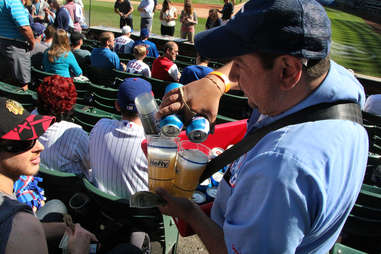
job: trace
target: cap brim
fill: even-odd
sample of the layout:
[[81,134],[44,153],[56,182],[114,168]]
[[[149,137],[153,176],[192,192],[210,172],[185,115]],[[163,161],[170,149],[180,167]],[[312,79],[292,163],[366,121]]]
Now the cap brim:
[[231,58],[237,56],[243,55],[252,52],[253,50],[244,45],[243,40],[241,40],[239,36],[233,33],[230,28],[229,23],[225,25],[219,26],[196,34],[195,39],[195,47],[197,51],[201,56],[206,57],[217,59]]
[[13,129],[1,137],[2,139],[15,140],[31,140],[36,139],[44,133],[55,121],[55,117],[51,116],[37,115],[29,115],[23,122],[19,124]]

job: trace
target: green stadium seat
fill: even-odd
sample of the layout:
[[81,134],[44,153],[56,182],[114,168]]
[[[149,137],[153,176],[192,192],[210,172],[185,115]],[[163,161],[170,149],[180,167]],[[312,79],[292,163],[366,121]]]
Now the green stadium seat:
[[194,57],[183,55],[177,55],[176,60],[180,61],[189,65],[195,65],[196,63],[196,58]]
[[122,233],[124,230],[137,231],[142,231],[148,233],[152,242],[158,241],[161,245],[163,254],[172,253],[176,253],[176,249],[178,240],[178,230],[172,218],[161,214],[157,208],[142,209],[136,208],[131,208],[129,205],[129,200],[108,194],[100,190],[87,180],[88,179],[83,178],[83,185],[85,189],[84,193],[89,197],[95,205],[96,209],[92,209],[88,214],[95,219],[91,220],[99,224],[94,227],[98,229],[96,233],[101,239],[99,240],[112,241],[113,234],[119,236],[118,228]]
[[59,199],[66,204],[67,204],[70,198],[76,193],[82,190],[82,181],[81,176],[76,175],[72,173],[63,172],[54,169],[50,169],[40,163],[40,167],[38,175],[44,179],[39,185],[44,189],[47,199]]
[[112,99],[116,100],[117,96],[118,89],[110,87],[108,87],[104,85],[99,85],[94,83],[90,83],[90,87],[89,88],[92,93],[96,93],[99,96],[106,98]]
[[97,108],[83,105],[77,103],[74,107],[74,120],[78,119],[81,122],[85,123],[88,125],[94,125],[102,118],[116,119],[120,119],[120,116],[105,111]]
[[32,81],[33,83],[33,81],[38,83],[39,84],[44,78],[48,76],[55,75],[54,73],[46,72],[42,70],[38,69],[34,67],[31,67],[31,71]]
[[330,254],[366,254],[366,252],[363,252],[352,248],[344,245],[340,243],[336,243],[333,247],[329,253]]
[[0,82],[0,96],[15,100],[22,104],[24,108],[25,108],[30,111],[32,111],[35,107],[36,102],[37,100],[37,96],[36,92],[29,90],[25,91],[20,88],[20,87],[9,84],[4,82]]
[[87,77],[89,78],[91,82],[97,84],[102,85],[108,87],[113,87],[114,85],[115,78],[114,74],[112,70],[100,68],[92,66],[89,66],[86,72]]
[[248,101],[247,97],[239,96],[226,93],[220,98],[219,109],[218,114],[221,115],[235,119],[241,120],[244,119],[248,118],[251,112],[252,111],[248,105]]
[[151,83],[152,87],[152,90],[154,94],[155,98],[159,98],[161,99],[164,95],[166,86],[173,82],[168,81],[164,81],[159,79],[154,78],[150,78],[144,77],[144,79]]
[[216,124],[219,124],[224,123],[237,121],[237,120],[232,118],[220,115],[217,115],[216,120]]
[[122,71],[121,71],[114,69],[113,70],[114,76],[117,78],[121,79],[122,81],[127,78],[142,78],[144,77],[140,74],[135,74]]

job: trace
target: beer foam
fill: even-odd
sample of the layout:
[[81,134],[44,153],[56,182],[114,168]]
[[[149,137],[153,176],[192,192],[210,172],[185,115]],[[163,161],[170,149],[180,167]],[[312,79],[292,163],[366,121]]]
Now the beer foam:
[[171,160],[176,156],[177,150],[175,149],[168,149],[156,147],[152,147],[148,146],[148,156],[151,158],[160,159],[164,159]]
[[195,149],[190,149],[188,150],[184,150],[180,152],[181,156],[178,159],[178,163],[181,163],[185,169],[190,170],[195,170],[205,166],[205,165],[208,161],[208,156],[203,153],[202,151]]

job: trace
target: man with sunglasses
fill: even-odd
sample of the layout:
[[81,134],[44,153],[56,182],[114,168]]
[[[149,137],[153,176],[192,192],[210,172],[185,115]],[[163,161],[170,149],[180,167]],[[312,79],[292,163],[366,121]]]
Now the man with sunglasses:
[[60,239],[66,231],[69,237],[68,248],[71,253],[88,253],[89,244],[91,240],[96,240],[95,236],[84,229],[79,224],[75,224],[74,231],[66,227],[65,223],[41,223],[34,215],[30,207],[17,201],[13,193],[13,185],[20,175],[34,175],[39,171],[40,158],[40,154],[44,149],[43,145],[37,140],[54,121],[54,117],[39,115],[32,115],[22,107],[22,105],[15,101],[7,98],[0,97],[0,116],[1,120],[0,125],[0,253],[48,253],[47,240]]

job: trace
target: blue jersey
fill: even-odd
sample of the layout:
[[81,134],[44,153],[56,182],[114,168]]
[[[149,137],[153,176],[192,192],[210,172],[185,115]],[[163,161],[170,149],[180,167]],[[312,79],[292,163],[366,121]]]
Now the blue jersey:
[[157,49],[156,44],[148,40],[136,40],[132,48],[138,45],[143,44],[146,46],[147,50],[147,56],[149,57],[153,57],[157,58],[159,55],[159,53]]
[[181,77],[179,82],[184,85],[194,81],[197,80],[198,80],[204,77],[209,73],[213,71],[213,69],[209,67],[205,66],[196,65],[192,65],[184,68],[182,72]]
[[[356,200],[361,187],[366,166],[368,153],[368,135],[361,125],[348,120],[325,120],[298,124],[284,127],[266,135],[248,152],[231,164],[231,177],[228,181],[222,180],[212,211],[212,219],[223,228],[226,245],[229,253],[327,253],[334,244]],[[363,106],[365,99],[365,94],[362,86],[349,71],[331,61],[331,67],[327,76],[320,86],[308,97],[287,111],[273,117],[261,115],[255,110],[248,124],[248,131],[267,125],[285,116],[315,104],[343,100],[351,100]]]

